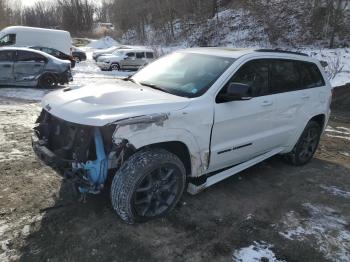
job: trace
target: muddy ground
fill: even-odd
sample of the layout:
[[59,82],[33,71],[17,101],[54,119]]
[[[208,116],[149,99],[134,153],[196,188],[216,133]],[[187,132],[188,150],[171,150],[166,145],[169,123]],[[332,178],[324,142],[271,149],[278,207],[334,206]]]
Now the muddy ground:
[[315,158],[311,163],[303,167],[294,167],[287,164],[279,157],[275,157],[220,183],[196,196],[185,195],[176,210],[165,218],[147,223],[129,226],[123,223],[113,211],[106,195],[89,196],[86,204],[79,203],[71,185],[62,179],[51,169],[36,159],[31,149],[30,141],[31,129],[39,110],[39,103],[32,101],[1,97],[0,102],[0,261],[229,261],[243,259],[255,252],[264,261],[314,261],[350,261],[350,111],[338,109],[333,115]]

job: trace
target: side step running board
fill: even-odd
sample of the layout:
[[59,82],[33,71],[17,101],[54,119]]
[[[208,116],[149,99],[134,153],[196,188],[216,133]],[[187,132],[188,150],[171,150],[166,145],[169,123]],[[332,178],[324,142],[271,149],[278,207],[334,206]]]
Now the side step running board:
[[229,169],[227,169],[219,173],[212,176],[208,177],[204,183],[200,185],[196,185],[192,183],[189,183],[187,190],[189,194],[196,194],[208,187],[209,187],[219,182],[240,172],[250,167],[271,157],[283,151],[285,149],[283,148],[277,148],[250,160],[243,163],[235,166]]

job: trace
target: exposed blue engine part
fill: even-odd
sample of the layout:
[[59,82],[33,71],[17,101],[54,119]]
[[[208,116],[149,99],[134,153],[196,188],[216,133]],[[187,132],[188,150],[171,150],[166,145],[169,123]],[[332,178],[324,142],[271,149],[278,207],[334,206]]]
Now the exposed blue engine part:
[[90,186],[79,186],[79,191],[82,193],[91,193],[96,194],[100,192],[104,185],[107,178],[108,170],[108,159],[106,155],[104,147],[103,140],[100,129],[96,127],[94,130],[94,140],[96,151],[96,160],[92,161],[88,161],[83,164],[79,164],[78,169],[83,171],[85,175],[84,176]]

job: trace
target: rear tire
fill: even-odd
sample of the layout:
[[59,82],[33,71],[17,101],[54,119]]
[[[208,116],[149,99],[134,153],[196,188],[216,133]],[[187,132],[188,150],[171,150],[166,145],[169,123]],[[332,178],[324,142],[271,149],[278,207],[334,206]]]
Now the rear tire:
[[38,83],[38,88],[48,89],[53,88],[57,86],[57,79],[55,75],[51,74],[46,74],[42,76],[41,76]]
[[305,128],[293,150],[288,154],[286,156],[287,161],[293,165],[299,166],[304,165],[311,161],[317,149],[322,131],[321,127],[318,123],[314,121],[310,121]]
[[117,172],[112,182],[111,189],[111,201],[114,209],[123,221],[129,224],[137,222],[142,222],[159,217],[163,216],[173,209],[180,199],[185,188],[186,176],[185,167],[179,158],[175,155],[163,149],[151,149],[137,152],[128,159]]

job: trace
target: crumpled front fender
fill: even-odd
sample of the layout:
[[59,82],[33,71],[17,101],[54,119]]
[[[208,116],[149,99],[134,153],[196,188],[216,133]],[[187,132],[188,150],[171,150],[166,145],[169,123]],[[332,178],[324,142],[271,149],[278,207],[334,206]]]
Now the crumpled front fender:
[[166,114],[158,114],[154,115],[146,116],[124,120],[120,122],[116,122],[116,129],[113,135],[113,143],[118,144],[125,140],[137,150],[143,147],[152,145],[154,144],[170,142],[181,142],[187,147],[191,157],[191,167],[192,172],[191,176],[199,176],[207,168],[205,159],[205,155],[201,156],[200,148],[195,138],[190,131],[183,128],[176,128],[172,127],[168,124],[169,116]]

